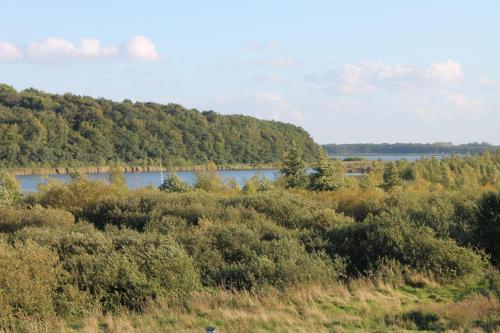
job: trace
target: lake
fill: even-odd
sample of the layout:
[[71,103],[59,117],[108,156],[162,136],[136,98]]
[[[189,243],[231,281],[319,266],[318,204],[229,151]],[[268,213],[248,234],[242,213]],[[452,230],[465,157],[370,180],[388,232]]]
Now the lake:
[[[243,186],[247,180],[256,175],[267,178],[273,181],[277,179],[279,173],[278,169],[247,169],[243,170],[218,170],[217,173],[225,182],[233,178],[240,186]],[[161,183],[161,176],[160,172],[145,172],[135,173],[129,172],[124,174],[125,180],[128,187],[134,189],[150,186],[158,187]],[[71,179],[70,175],[50,174],[52,175],[20,175],[16,176],[21,186],[22,191],[27,192],[36,192],[38,184],[45,184],[49,179],[67,182]],[[196,182],[196,173],[193,171],[177,171],[176,174],[185,182],[192,185]],[[109,181],[109,174],[105,173],[90,173],[85,175],[91,180],[98,180]],[[170,172],[163,172],[163,178],[169,177]],[[348,173],[349,176],[360,176],[360,173]]]
[[[278,177],[279,169],[257,169],[251,170],[221,170],[217,171],[218,175],[224,180],[235,179],[237,183],[241,186],[250,178],[256,175],[274,180]],[[160,185],[161,181],[161,176],[159,172],[150,172],[134,173],[130,172],[124,174],[126,182],[129,188],[133,189],[146,187],[151,185],[156,187]],[[70,180],[70,175],[62,175],[55,174],[47,176],[33,175],[21,175],[16,177],[20,183],[22,191],[29,192],[37,191],[37,185],[47,183],[48,179],[52,179],[66,182]],[[331,158],[343,159],[349,157],[361,157],[370,160],[381,160],[385,161],[405,159],[409,161],[414,161],[421,158],[429,158],[434,157],[440,159],[446,156],[452,156],[445,154],[436,154],[434,155],[330,155]],[[185,182],[192,185],[196,179],[196,175],[194,171],[179,171],[175,173]],[[92,180],[101,180],[108,181],[108,173],[91,173],[86,176]],[[360,175],[359,173],[351,173],[347,175],[355,176]],[[164,177],[168,176],[169,172],[164,172]]]
[[[277,178],[279,170],[275,169],[258,169],[254,170],[221,170],[217,171],[218,175],[224,180],[235,179],[237,183],[241,186],[250,178],[256,175],[274,180]],[[124,173],[125,180],[129,188],[133,189],[145,187],[151,185],[156,187],[160,185],[161,181],[161,176],[160,172],[143,172],[139,173]],[[16,177],[20,183],[22,191],[29,192],[37,191],[37,185],[47,183],[48,179],[58,180],[63,182],[67,182],[72,178],[66,174],[62,175],[54,174],[49,176],[33,175],[20,175]],[[196,175],[194,171],[179,171],[175,173],[185,182],[192,185],[196,179]],[[109,177],[108,173],[93,173],[85,175],[91,180],[101,180],[108,181]],[[165,171],[163,174],[164,178],[168,177],[169,173]]]

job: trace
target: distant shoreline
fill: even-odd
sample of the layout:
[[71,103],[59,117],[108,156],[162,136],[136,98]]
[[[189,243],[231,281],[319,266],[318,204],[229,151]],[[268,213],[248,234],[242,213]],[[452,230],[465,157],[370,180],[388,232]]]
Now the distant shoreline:
[[[103,174],[111,172],[113,169],[117,169],[119,172],[128,173],[167,172],[199,171],[203,171],[207,170],[207,165],[194,165],[196,166],[176,167],[144,166],[92,166],[70,167],[33,167],[5,168],[8,172],[15,176],[42,175],[63,175],[76,173],[87,174]],[[260,170],[281,169],[281,163],[264,163],[262,164],[239,164],[217,165],[217,170]],[[344,161],[346,168],[349,173],[363,173],[367,172],[365,163],[370,161]],[[313,165],[309,164],[310,168]]]
[[[119,172],[130,173],[157,172],[162,172],[201,171],[207,170],[207,165],[194,165],[196,166],[176,167],[144,166],[92,166],[70,167],[31,167],[8,168],[7,170],[12,174],[16,176],[29,175],[51,175],[60,174],[60,175],[76,173],[89,174],[108,173],[114,170],[118,170]],[[217,165],[217,170],[245,170],[258,169],[262,170],[279,168],[280,164],[233,164],[229,165]]]

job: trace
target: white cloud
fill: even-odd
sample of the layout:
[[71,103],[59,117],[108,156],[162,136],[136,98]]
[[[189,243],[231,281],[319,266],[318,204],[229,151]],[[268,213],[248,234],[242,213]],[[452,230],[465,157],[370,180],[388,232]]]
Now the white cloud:
[[0,40],[0,61],[12,61],[17,60],[22,58],[22,53],[21,49],[14,45],[9,43],[1,42]]
[[285,121],[289,120],[294,121],[301,121],[303,117],[302,113],[295,109],[281,96],[272,92],[264,92],[255,95],[255,97],[259,105],[259,109],[263,110],[270,115],[273,120]]
[[408,88],[423,88],[433,84],[443,86],[447,86],[461,81],[464,77],[459,63],[455,61],[449,60],[449,61],[433,63],[424,68],[405,66],[398,64],[387,64],[380,62],[366,62],[359,64],[346,64],[321,73],[312,74],[305,76],[308,81],[331,83],[336,91],[346,94],[365,93],[384,87],[398,86]]
[[118,54],[118,48],[114,46],[103,46],[100,41],[94,38],[83,38],[80,44],[80,48],[78,53],[85,57],[94,58],[99,58],[110,57]]
[[74,60],[80,60],[103,59],[115,56],[118,54],[118,48],[114,46],[103,46],[100,41],[94,38],[83,38],[78,46],[64,39],[56,37],[49,37],[29,44],[26,50],[26,57],[32,61],[52,62]]
[[423,76],[426,78],[447,84],[448,83],[455,83],[460,81],[464,78],[461,67],[459,62],[451,60],[443,62],[433,63],[423,72]]
[[257,99],[263,101],[272,103],[284,109],[288,108],[288,104],[284,99],[284,98],[274,93],[270,92],[264,92],[256,95]]
[[141,35],[137,35],[130,40],[125,47],[126,54],[129,58],[137,60],[156,61],[162,59],[161,55],[157,52],[155,44],[151,40],[146,37]]
[[29,44],[26,50],[26,55],[28,59],[36,61],[54,61],[65,60],[69,58],[75,57],[77,53],[77,48],[70,42],[61,38],[53,37],[48,37],[46,38]]
[[462,110],[481,109],[485,103],[481,100],[477,99],[471,99],[462,94],[448,91],[443,91],[442,94],[451,104],[458,108]]
[[162,58],[153,42],[144,36],[135,36],[127,43],[122,47],[111,45],[103,45],[97,38],[83,38],[79,44],[75,44],[65,39],[57,37],[49,37],[29,43],[24,49],[8,43],[0,42],[0,61],[26,60],[31,62],[52,63],[75,61],[82,61],[112,59],[123,58],[142,61],[155,61]]

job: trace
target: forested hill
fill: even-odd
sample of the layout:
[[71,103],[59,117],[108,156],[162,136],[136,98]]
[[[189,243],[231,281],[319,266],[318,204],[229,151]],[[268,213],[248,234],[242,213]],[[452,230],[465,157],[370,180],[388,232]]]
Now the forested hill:
[[306,160],[312,160],[321,149],[301,127],[274,121],[266,121],[243,115],[221,115],[211,111],[190,110],[176,104],[136,103],[126,100],[120,103],[108,100],[77,96],[70,94],[58,95],[45,93],[32,89],[19,92],[7,85],[0,85],[0,164],[7,167],[20,166],[67,166],[103,164],[118,162],[130,164],[156,164],[161,160],[167,166],[179,166],[204,163],[212,161],[218,164],[243,163],[262,163],[277,162],[293,140],[302,149]]
[[449,143],[428,143],[424,144],[418,143],[397,143],[391,144],[387,143],[377,144],[368,144],[363,143],[359,144],[327,144],[322,146],[328,154],[335,155],[378,154],[477,154],[489,150],[493,150],[500,149],[500,146],[496,146],[486,143],[472,143],[456,145]]

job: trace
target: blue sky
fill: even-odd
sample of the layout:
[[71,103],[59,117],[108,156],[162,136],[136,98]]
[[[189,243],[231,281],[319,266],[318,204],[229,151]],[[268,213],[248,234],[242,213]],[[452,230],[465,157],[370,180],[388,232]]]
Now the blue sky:
[[0,13],[0,81],[21,89],[32,87],[55,93],[72,93],[121,100],[127,98],[139,101],[172,102],[203,110],[212,109],[221,113],[249,114],[260,118],[281,120],[302,126],[320,143],[389,142],[422,142],[451,141],[457,143],[476,141],[500,144],[500,2],[494,1],[288,1],[124,1],[43,1],[3,0]]

